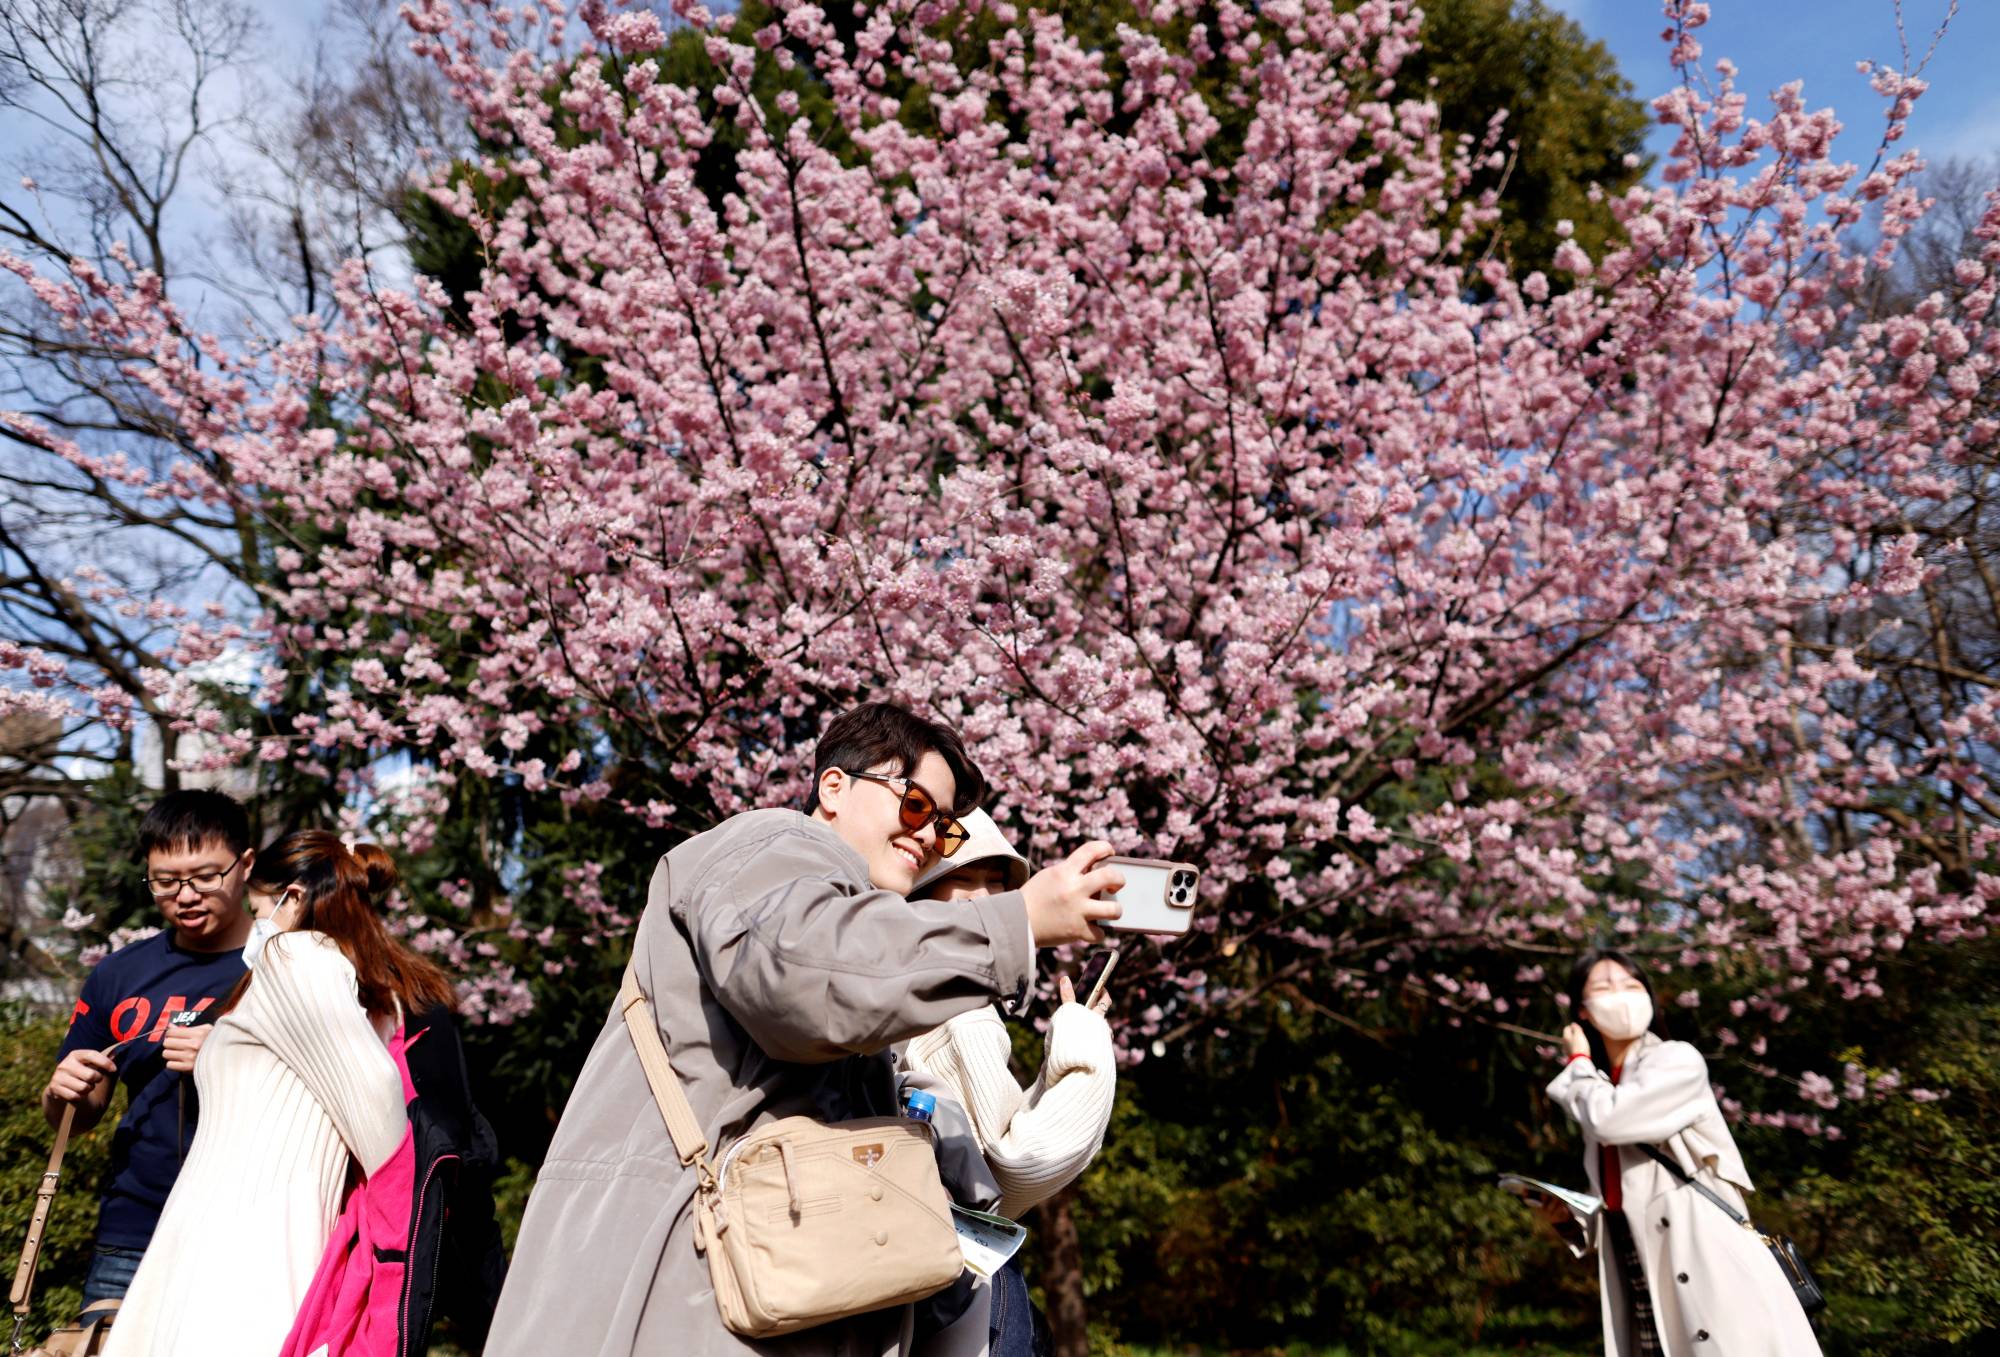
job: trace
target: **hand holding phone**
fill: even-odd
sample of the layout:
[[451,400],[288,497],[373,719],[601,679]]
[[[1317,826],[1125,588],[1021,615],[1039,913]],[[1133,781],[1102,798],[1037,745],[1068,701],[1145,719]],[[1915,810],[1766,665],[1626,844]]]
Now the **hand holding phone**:
[[1110,861],[1111,845],[1100,840],[1084,844],[1063,860],[1037,871],[1022,888],[1032,937],[1037,947],[1103,942],[1103,927],[1119,911],[1110,894],[1124,886],[1123,876],[1105,865]]
[[1058,993],[1060,1001],[1065,1004],[1078,1002],[1079,989],[1085,994],[1082,1003],[1100,1016],[1107,1016],[1110,1006],[1107,983],[1121,953],[1114,947],[1093,952],[1075,981],[1067,975],[1058,975]]
[[1108,948],[1094,952],[1087,961],[1075,987],[1086,996],[1082,1003],[1101,1014],[1108,1009],[1109,1004],[1106,998],[1107,982],[1121,955],[1118,948]]
[[1101,866],[1116,871],[1123,879],[1123,886],[1109,897],[1121,907],[1118,917],[1103,920],[1104,929],[1168,935],[1184,935],[1191,926],[1200,871],[1194,864],[1116,856],[1106,859]]

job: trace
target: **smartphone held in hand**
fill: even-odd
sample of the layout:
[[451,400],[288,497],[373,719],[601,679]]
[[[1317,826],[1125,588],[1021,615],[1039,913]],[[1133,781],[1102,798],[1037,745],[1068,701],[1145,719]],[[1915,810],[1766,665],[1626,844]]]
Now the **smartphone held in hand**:
[[1114,867],[1125,879],[1124,887],[1109,898],[1118,902],[1122,911],[1120,918],[1101,921],[1104,928],[1129,932],[1174,935],[1185,934],[1191,926],[1200,872],[1193,864],[1113,856],[1100,865]]
[[1094,1007],[1102,995],[1120,956],[1120,951],[1116,947],[1097,950],[1091,954],[1078,978],[1074,988],[1080,1002],[1087,1007]]

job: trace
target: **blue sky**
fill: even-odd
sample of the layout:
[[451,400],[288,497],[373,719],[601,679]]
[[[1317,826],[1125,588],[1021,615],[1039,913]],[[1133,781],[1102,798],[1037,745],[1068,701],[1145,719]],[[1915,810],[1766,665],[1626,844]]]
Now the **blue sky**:
[[[1711,0],[1711,20],[1699,32],[1707,66],[1724,55],[1737,63],[1739,89],[1750,96],[1749,113],[1760,117],[1768,108],[1766,93],[1792,80],[1803,79],[1808,107],[1835,107],[1845,128],[1836,149],[1846,158],[1866,162],[1881,132],[1884,104],[1854,67],[1862,58],[1902,67],[1895,0]],[[1903,145],[1921,148],[1930,159],[1991,157],[2000,150],[2000,81],[1993,78],[2000,55],[2000,0],[1961,0],[1949,30],[1923,74],[1933,87],[1918,103]],[[1671,87],[1675,78],[1659,35],[1665,26],[1657,0],[1546,0],[1607,45],[1636,92],[1647,99]],[[1921,61],[1934,32],[1951,7],[1948,0],[1903,0],[1901,8],[1912,61]],[[1657,153],[1673,143],[1665,129],[1656,129],[1651,148]]]
[[[1921,61],[1935,31],[1952,7],[1948,0],[1849,0],[1711,0],[1711,21],[1700,31],[1706,64],[1726,55],[1735,62],[1754,117],[1767,111],[1766,92],[1802,78],[1809,107],[1834,106],[1847,129],[1836,146],[1843,156],[1866,163],[1879,137],[1884,104],[1854,67],[1864,57],[1900,67],[1904,56],[1896,19],[1900,7],[1912,61]],[[1923,74],[1933,87],[1919,102],[1905,145],[1920,147],[1934,160],[2000,156],[2000,0],[1960,0],[1947,32]],[[1639,96],[1649,98],[1671,87],[1674,79],[1659,32],[1665,27],[1659,0],[1543,0],[1605,43]],[[328,0],[250,0],[264,19],[271,46],[283,65],[309,55]],[[1650,149],[1664,152],[1674,138],[1657,128]],[[731,0],[711,0],[711,8],[732,9]]]
[[[1862,165],[1871,157],[1882,125],[1883,102],[1854,67],[1862,57],[1901,65],[1903,58],[1897,23],[1900,8],[1913,61],[1921,59],[1952,0],[1843,0],[1711,0],[1711,20],[1701,31],[1705,64],[1725,55],[1735,60],[1754,117],[1767,112],[1767,92],[1793,79],[1804,79],[1808,107],[1834,106],[1846,127],[1836,151]],[[1907,142],[1933,157],[1990,158],[2000,172],[2000,83],[1993,68],[2000,57],[2000,0],[1960,0],[1958,11],[1924,74],[1933,87],[1918,103]],[[259,59],[225,75],[217,92],[223,104],[262,108],[328,38],[329,0],[248,0],[262,22]],[[1638,94],[1649,98],[1672,86],[1659,0],[1545,0],[1606,44]],[[203,236],[218,231],[222,220],[213,182],[232,173],[234,150],[225,140],[202,158],[201,178],[178,213],[176,233]],[[15,175],[34,168],[47,134],[16,111],[0,108],[0,193],[16,198]],[[1672,143],[1671,134],[1656,127],[1650,143],[1656,155]]]

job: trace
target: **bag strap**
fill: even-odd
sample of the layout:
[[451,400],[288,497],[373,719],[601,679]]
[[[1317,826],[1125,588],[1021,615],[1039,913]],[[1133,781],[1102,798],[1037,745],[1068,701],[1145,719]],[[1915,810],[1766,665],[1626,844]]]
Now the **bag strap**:
[[17,1338],[20,1324],[31,1312],[33,1288],[47,1221],[58,1189],[62,1164],[73,1127],[76,1105],[66,1104],[58,1127],[49,1161],[36,1192],[36,1199],[26,1239],[10,1292],[10,1301],[16,1320]]
[[700,1124],[671,1065],[649,1001],[638,982],[632,966],[627,963],[618,997],[618,1008],[632,1040],[648,1084],[683,1167],[696,1166],[701,1176],[701,1187],[706,1190],[714,1188],[717,1179]]
[[1698,1192],[1712,1202],[1737,1224],[1747,1229],[1755,1229],[1754,1225],[1725,1200],[1697,1178],[1691,1176],[1673,1159],[1663,1154],[1654,1146],[1641,1144],[1635,1147],[1667,1169],[1684,1184],[1691,1185]]

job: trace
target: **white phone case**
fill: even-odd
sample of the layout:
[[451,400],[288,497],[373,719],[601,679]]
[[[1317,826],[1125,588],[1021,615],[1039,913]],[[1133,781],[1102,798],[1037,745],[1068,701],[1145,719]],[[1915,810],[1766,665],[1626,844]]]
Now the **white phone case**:
[[1117,869],[1126,880],[1122,889],[1112,896],[1122,907],[1119,919],[1103,921],[1103,927],[1117,931],[1178,935],[1187,933],[1192,921],[1200,872],[1193,864],[1113,856],[1104,863]]

